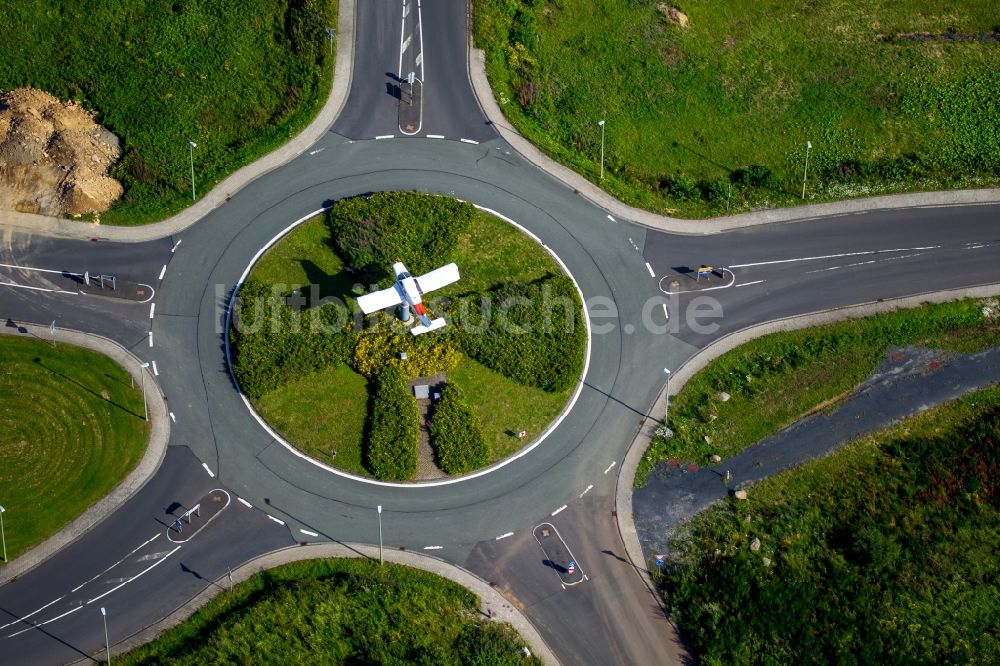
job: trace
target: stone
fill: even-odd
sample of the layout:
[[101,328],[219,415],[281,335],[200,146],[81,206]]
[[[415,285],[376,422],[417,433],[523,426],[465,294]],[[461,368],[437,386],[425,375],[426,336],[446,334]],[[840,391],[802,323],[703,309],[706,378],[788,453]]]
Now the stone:
[[766,567],[770,567],[772,562],[771,562],[770,558],[766,557],[762,557],[762,564]]
[[707,436],[704,436],[705,443],[711,445],[713,440],[712,439],[711,437],[706,435]]
[[746,491],[744,490],[736,490],[734,493],[734,497],[739,500],[746,500],[748,496]]
[[749,547],[752,552],[759,552],[761,547],[761,542],[759,538],[755,537],[750,543]]
[[710,458],[711,462],[714,463],[720,463],[722,459],[719,455],[715,454],[713,454]]
[[718,394],[718,399],[722,402],[726,402],[730,400],[731,396],[727,392],[723,391]]

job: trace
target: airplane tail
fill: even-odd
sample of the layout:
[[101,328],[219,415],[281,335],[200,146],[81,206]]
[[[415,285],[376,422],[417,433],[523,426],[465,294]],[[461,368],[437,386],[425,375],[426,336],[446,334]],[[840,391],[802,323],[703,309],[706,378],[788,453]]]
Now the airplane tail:
[[427,317],[421,317],[423,324],[411,328],[410,331],[414,336],[419,335],[442,328],[446,325],[446,320],[443,318],[439,318],[429,321]]

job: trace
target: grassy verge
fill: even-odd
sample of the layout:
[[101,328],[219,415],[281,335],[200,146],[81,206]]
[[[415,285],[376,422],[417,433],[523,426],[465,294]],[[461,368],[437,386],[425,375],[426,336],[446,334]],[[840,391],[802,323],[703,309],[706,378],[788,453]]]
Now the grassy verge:
[[[673,458],[705,464],[713,453],[726,457],[794,422],[810,410],[853,389],[873,371],[891,345],[917,345],[967,351],[979,350],[1000,344],[1000,330],[996,300],[973,299],[901,311],[804,330],[770,335],[747,343],[719,357],[687,383],[671,401],[668,424],[674,434],[668,439],[656,436],[640,464],[635,481],[641,485],[656,462]],[[729,393],[730,400],[722,402],[721,392]]]
[[[310,456],[353,473],[369,474],[364,465],[366,417],[369,406],[369,382],[346,363],[339,362],[313,372],[297,374],[253,401],[255,409],[286,438]],[[504,459],[525,443],[516,436],[522,429],[534,438],[557,416],[572,389],[550,392],[514,381],[464,355],[449,375],[449,380],[462,390],[468,403],[478,414],[492,448],[491,462]],[[551,256],[528,237],[493,216],[476,211],[467,232],[458,236],[455,259],[463,275],[460,281],[433,294],[434,298],[455,298],[487,291],[506,281],[528,283],[561,271]],[[352,290],[356,277],[348,272],[331,239],[331,230],[325,217],[319,216],[299,226],[266,254],[255,267],[249,279],[273,288],[282,297],[298,292],[311,299],[332,297],[347,303],[357,295]],[[454,324],[437,336],[454,333]]]
[[[848,7],[836,0],[782,0],[748,5],[738,0],[692,0],[670,3],[599,0],[483,0],[473,4],[475,44],[485,50],[487,76],[509,122],[538,146],[627,202],[658,212],[697,217],[801,203],[807,141],[811,142],[806,199],[819,201],[901,191],[991,185],[1000,180],[1000,141],[995,122],[1000,106],[993,91],[1000,87],[1000,52],[995,48],[996,6],[991,0],[964,2],[958,12],[949,0],[932,0],[915,5],[899,0],[880,0]],[[686,28],[666,18],[667,4],[679,7],[689,18]],[[603,180],[599,178],[602,137],[599,119],[605,119]]]
[[132,387],[128,373],[101,354],[63,344],[53,347],[47,342],[1,336],[0,341],[0,505],[7,509],[3,516],[9,559],[13,558],[52,535],[119,484],[140,459],[147,445],[149,429],[143,418],[143,400],[139,387]]
[[[1000,388],[993,387],[912,418],[891,429],[864,438],[830,456],[755,485],[747,502],[732,500],[699,514],[674,540],[675,560],[667,569],[660,586],[677,622],[705,664],[758,664],[764,654],[772,663],[993,663],[1000,659],[1000,644],[993,629],[1000,618],[1000,559],[1000,488],[997,465],[1000,446]],[[749,547],[755,538],[760,542],[756,552]]]
[[461,586],[423,571],[390,564],[382,566],[366,560],[312,560],[283,566],[261,573],[212,601],[186,622],[155,641],[119,658],[121,664],[283,663],[452,664],[508,665],[542,663],[535,657],[524,657],[524,642],[510,625],[488,621],[479,614],[477,597]]
[[131,225],[162,219],[191,204],[189,141],[195,141],[194,166],[197,190],[201,195],[232,172],[281,145],[304,128],[321,107],[329,91],[333,60],[324,28],[336,25],[337,0],[252,0],[223,3],[205,0],[165,3],[104,2],[100,3],[51,3],[31,0],[6,4],[0,11],[0,39],[20,46],[6,55],[0,70],[0,88],[37,87],[96,111],[98,121],[122,139],[126,154],[111,174],[125,185],[125,197],[100,218],[105,223]]

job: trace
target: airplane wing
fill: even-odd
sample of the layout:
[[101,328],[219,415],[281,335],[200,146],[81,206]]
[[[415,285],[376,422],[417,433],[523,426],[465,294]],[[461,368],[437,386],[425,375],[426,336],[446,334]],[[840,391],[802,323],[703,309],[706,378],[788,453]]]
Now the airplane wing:
[[366,315],[367,314],[400,304],[402,300],[396,287],[394,286],[357,297],[358,305]]
[[415,278],[415,280],[421,292],[426,293],[443,287],[459,280],[460,276],[458,267],[454,262],[446,265]]

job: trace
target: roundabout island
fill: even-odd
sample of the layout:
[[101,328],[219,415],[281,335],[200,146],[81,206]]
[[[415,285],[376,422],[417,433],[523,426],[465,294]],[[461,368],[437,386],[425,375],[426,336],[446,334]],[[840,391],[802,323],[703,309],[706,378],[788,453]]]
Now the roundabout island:
[[[356,477],[401,482],[455,479],[498,464],[537,442],[577,394],[589,341],[580,292],[552,253],[514,226],[468,203],[441,196],[391,192],[341,200],[277,238],[255,262],[232,302],[229,337],[233,373],[251,409],[286,441],[318,464]],[[421,306],[441,329],[426,331],[406,306],[363,314],[357,298],[384,288],[391,294],[395,278],[390,268],[397,260],[421,275],[451,260],[461,268],[461,279],[431,293],[425,280]]]

